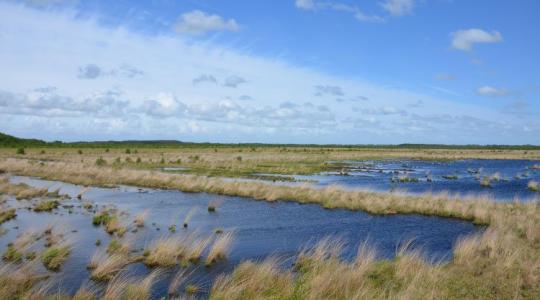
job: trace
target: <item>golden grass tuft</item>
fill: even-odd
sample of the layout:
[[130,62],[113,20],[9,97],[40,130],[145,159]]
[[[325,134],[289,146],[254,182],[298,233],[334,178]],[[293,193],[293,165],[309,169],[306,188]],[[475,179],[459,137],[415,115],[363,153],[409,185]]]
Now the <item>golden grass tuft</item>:
[[99,251],[94,254],[88,266],[89,269],[92,269],[91,276],[92,279],[98,281],[107,281],[111,279],[126,266],[130,262],[129,258],[125,255],[121,254],[116,254],[108,255]]
[[177,264],[180,253],[181,241],[178,237],[163,237],[153,242],[153,243],[148,250],[145,251],[145,256],[144,263],[149,266],[154,267],[156,266],[167,267],[173,266]]
[[280,267],[276,258],[268,258],[260,263],[249,261],[244,262],[237,267],[232,274],[219,276],[215,281],[211,289],[211,299],[219,300],[240,299],[293,299],[294,289],[293,274],[289,271],[283,271]]
[[532,191],[539,192],[540,192],[540,183],[535,181],[529,181],[528,184],[528,189]]
[[134,221],[135,226],[141,228],[139,227],[144,227],[145,221],[147,218],[149,214],[149,210],[144,210],[135,216]]
[[210,249],[205,262],[205,266],[209,266],[220,260],[226,259],[232,245],[234,236],[233,232],[227,232],[216,237]]

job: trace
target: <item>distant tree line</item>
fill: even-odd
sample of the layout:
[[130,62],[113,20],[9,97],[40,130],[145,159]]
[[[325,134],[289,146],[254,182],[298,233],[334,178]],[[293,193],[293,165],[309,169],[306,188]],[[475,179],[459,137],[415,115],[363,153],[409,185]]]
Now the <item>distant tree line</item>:
[[352,145],[336,144],[275,144],[253,143],[199,143],[185,142],[173,140],[141,140],[107,141],[75,142],[63,142],[59,141],[49,142],[37,139],[26,139],[0,133],[0,147],[26,147],[30,148],[34,147],[69,148],[119,148],[134,147],[141,148],[173,148],[177,147],[190,148],[206,148],[213,147],[217,148],[240,147],[262,148],[267,147],[300,148],[328,148],[355,149],[359,148],[384,149],[474,149],[497,150],[540,150],[540,145],[455,145],[433,144],[399,144],[395,145],[373,144],[356,144]]

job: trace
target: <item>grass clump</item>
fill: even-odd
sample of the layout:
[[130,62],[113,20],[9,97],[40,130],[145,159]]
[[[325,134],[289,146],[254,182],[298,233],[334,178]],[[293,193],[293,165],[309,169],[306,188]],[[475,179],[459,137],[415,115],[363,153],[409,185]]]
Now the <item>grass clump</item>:
[[480,184],[483,187],[491,187],[491,178],[486,176],[481,179]]
[[53,246],[45,250],[42,255],[42,262],[45,267],[50,270],[56,271],[60,269],[61,265],[66,261],[70,253],[71,249],[67,244],[63,246]]
[[303,299],[299,297],[294,298],[295,286],[292,273],[289,271],[284,271],[280,268],[277,260],[273,258],[269,258],[260,263],[257,263],[249,261],[241,263],[234,271],[231,275],[222,275],[217,278],[212,286],[210,294],[212,299],[220,300],[239,299],[258,299],[263,295],[268,299]]
[[226,232],[228,233],[221,234],[216,238],[211,248],[210,249],[207,257],[205,263],[206,266],[210,266],[220,260],[226,259],[227,256],[233,241],[233,232]]
[[107,249],[107,253],[112,254],[128,254],[130,249],[130,244],[127,242],[123,242],[117,239],[111,239],[108,245]]
[[107,165],[107,161],[104,159],[102,158],[104,157],[100,157],[96,159],[95,164],[95,165],[99,167],[99,166],[103,166]]
[[111,218],[111,217],[108,211],[101,211],[94,215],[92,220],[92,224],[96,226],[102,225],[107,223]]
[[147,210],[144,211],[136,215],[134,221],[135,226],[141,228],[139,227],[144,227],[145,221],[147,218],[149,214],[149,211]]
[[456,175],[443,175],[442,178],[449,180],[457,180],[458,178],[458,176]]
[[181,253],[181,240],[177,238],[171,237],[167,237],[165,238],[161,238],[154,242],[152,246],[147,250],[146,249],[145,254],[144,263],[151,267],[161,266],[159,267],[169,267],[178,264],[178,260]]
[[211,213],[216,212],[217,207],[222,203],[218,200],[211,200],[208,205],[207,211]]
[[24,155],[26,154],[25,149],[26,148],[17,148],[16,153],[18,155]]
[[36,204],[33,209],[36,212],[47,212],[51,211],[59,206],[59,201],[55,200],[44,200],[46,201],[41,201]]
[[24,252],[28,250],[38,239],[38,235],[31,231],[26,231],[15,239],[15,242],[9,243],[5,251],[2,256],[2,259],[8,262],[20,262],[25,257]]
[[195,294],[201,290],[202,289],[198,286],[192,283],[186,285],[185,290],[186,294],[192,295]]
[[20,262],[23,258],[24,254],[13,246],[14,245],[8,245],[7,249],[5,251],[2,256],[3,260],[10,262]]
[[535,181],[530,181],[527,186],[529,190],[536,192],[540,192],[540,183]]
[[111,279],[127,265],[131,262],[126,255],[122,254],[116,254],[108,255],[105,253],[100,252],[96,252],[91,259],[88,268],[92,270],[90,277],[94,280],[99,281],[107,281]]
[[128,228],[121,223],[119,214],[112,212],[108,210],[104,210],[97,213],[93,216],[92,223],[95,226],[105,225],[105,231],[110,234],[115,234],[120,237],[124,235]]
[[411,177],[406,175],[402,176],[394,177],[390,180],[393,182],[406,183],[415,183],[419,182],[419,179],[415,177]]
[[15,218],[17,216],[16,211],[16,209],[12,208],[4,210],[2,209],[0,212],[0,224],[4,224],[3,223]]

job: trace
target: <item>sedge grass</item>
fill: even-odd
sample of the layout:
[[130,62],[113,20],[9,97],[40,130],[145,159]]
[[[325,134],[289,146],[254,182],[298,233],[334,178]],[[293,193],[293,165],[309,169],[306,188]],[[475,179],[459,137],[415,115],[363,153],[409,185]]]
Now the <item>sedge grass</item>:
[[221,234],[216,237],[213,244],[210,249],[205,262],[205,266],[210,266],[220,260],[226,259],[232,245],[233,239],[233,232],[226,232],[228,233]]

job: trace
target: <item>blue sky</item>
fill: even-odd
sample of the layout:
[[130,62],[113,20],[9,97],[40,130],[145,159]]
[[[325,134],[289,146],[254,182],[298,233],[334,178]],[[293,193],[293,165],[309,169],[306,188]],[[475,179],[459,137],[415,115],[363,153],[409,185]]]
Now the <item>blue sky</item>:
[[184,1],[166,0],[140,1],[28,0],[24,1],[0,1],[0,112],[0,131],[20,136],[51,140],[140,139],[176,139],[184,141],[365,144],[378,143],[516,144],[540,144],[540,62],[540,22],[535,14],[540,10],[539,1],[393,0],[356,1],[281,0],[277,1],[188,0]]

